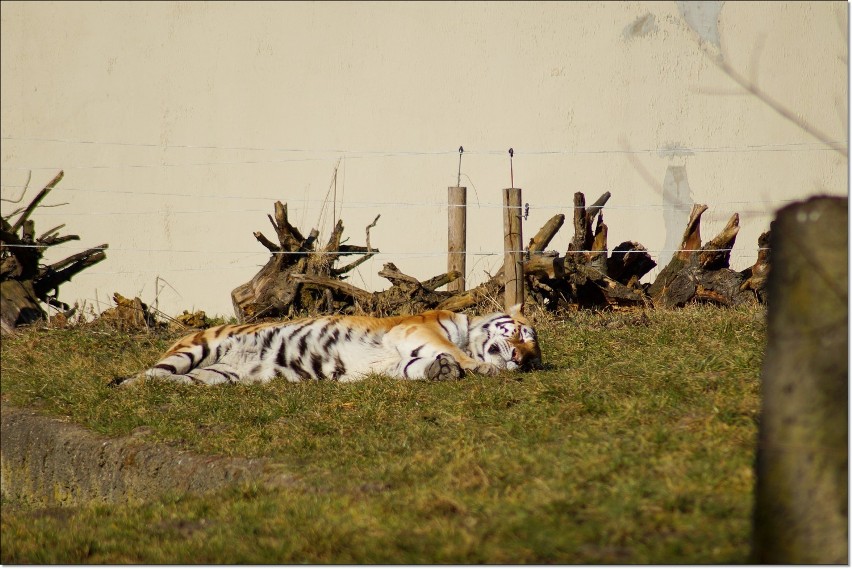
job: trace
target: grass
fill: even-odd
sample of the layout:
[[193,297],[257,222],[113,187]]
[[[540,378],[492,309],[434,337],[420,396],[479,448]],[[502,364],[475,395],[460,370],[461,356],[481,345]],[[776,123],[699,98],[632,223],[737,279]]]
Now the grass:
[[202,389],[189,386],[146,384],[138,389],[116,390],[104,386],[114,375],[128,375],[150,365],[174,337],[133,335],[84,329],[32,330],[2,342],[2,395],[5,401],[64,416],[99,433],[121,436],[145,425],[145,438],[205,453],[270,458],[285,465],[299,480],[297,486],[273,490],[243,485],[209,496],[176,496],[147,503],[33,510],[3,503],[2,563],[503,563],[747,563],[751,528],[754,448],[759,402],[758,376],[765,344],[765,314],[762,308],[724,309],[691,305],[683,310],[575,315],[538,324],[547,368],[528,374],[506,373],[493,379],[473,376],[451,383],[407,382],[376,377],[355,384],[274,382],[270,384]]

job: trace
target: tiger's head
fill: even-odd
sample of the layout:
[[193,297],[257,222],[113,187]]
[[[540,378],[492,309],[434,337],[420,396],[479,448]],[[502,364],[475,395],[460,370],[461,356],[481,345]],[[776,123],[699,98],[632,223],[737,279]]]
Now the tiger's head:
[[501,369],[514,370],[518,369],[525,370],[541,368],[541,352],[536,332],[527,319],[521,314],[522,304],[517,304],[509,309],[507,313],[496,313],[472,318],[469,325],[469,350],[472,358],[492,364]]

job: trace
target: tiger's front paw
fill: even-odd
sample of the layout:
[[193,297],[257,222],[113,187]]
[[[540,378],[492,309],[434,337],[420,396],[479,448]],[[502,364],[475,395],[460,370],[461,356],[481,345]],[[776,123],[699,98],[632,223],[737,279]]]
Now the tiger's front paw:
[[477,374],[489,376],[493,376],[498,374],[501,370],[499,367],[493,364],[485,362],[481,362],[476,365],[471,371]]
[[447,354],[438,354],[435,359],[429,366],[426,371],[426,375],[427,379],[440,381],[460,379],[463,375],[463,370],[456,360]]
[[137,375],[126,377],[115,377],[108,383],[108,387],[113,387],[124,388],[144,382],[145,377],[144,374],[137,374]]

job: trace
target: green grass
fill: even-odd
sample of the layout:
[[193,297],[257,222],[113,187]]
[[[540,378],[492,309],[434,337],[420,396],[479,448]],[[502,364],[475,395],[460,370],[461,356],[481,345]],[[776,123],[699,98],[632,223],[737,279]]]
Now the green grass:
[[762,308],[726,309],[696,306],[672,312],[577,314],[566,320],[538,324],[546,368],[529,374],[506,373],[493,379],[473,376],[451,383],[407,382],[376,377],[355,384],[274,382],[267,385],[209,388],[149,383],[137,389],[117,390],[104,386],[114,375],[129,375],[151,364],[173,338],[77,329],[29,331],[2,342],[2,395],[5,401],[64,416],[101,434],[123,435],[145,425],[145,438],[204,453],[269,458],[281,463],[299,479],[296,486],[272,490],[243,485],[214,495],[174,497],[146,503],[32,510],[3,503],[2,563],[743,563],[748,561],[752,505],[754,445],[759,404],[759,372],[765,344],[765,314]]

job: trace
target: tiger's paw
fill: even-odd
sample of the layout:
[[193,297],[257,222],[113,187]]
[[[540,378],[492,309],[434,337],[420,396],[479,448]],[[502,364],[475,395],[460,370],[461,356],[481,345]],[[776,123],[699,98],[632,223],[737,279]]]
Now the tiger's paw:
[[437,355],[434,361],[430,364],[426,370],[426,378],[431,380],[442,381],[460,379],[463,375],[463,370],[456,360],[447,354],[441,354]]
[[477,374],[488,376],[494,376],[498,374],[501,370],[499,367],[493,364],[485,362],[481,362],[476,365],[471,371]]
[[114,377],[107,385],[108,387],[117,388],[124,388],[128,387],[132,385],[141,383],[144,379],[143,374],[138,374],[134,376],[124,377]]

